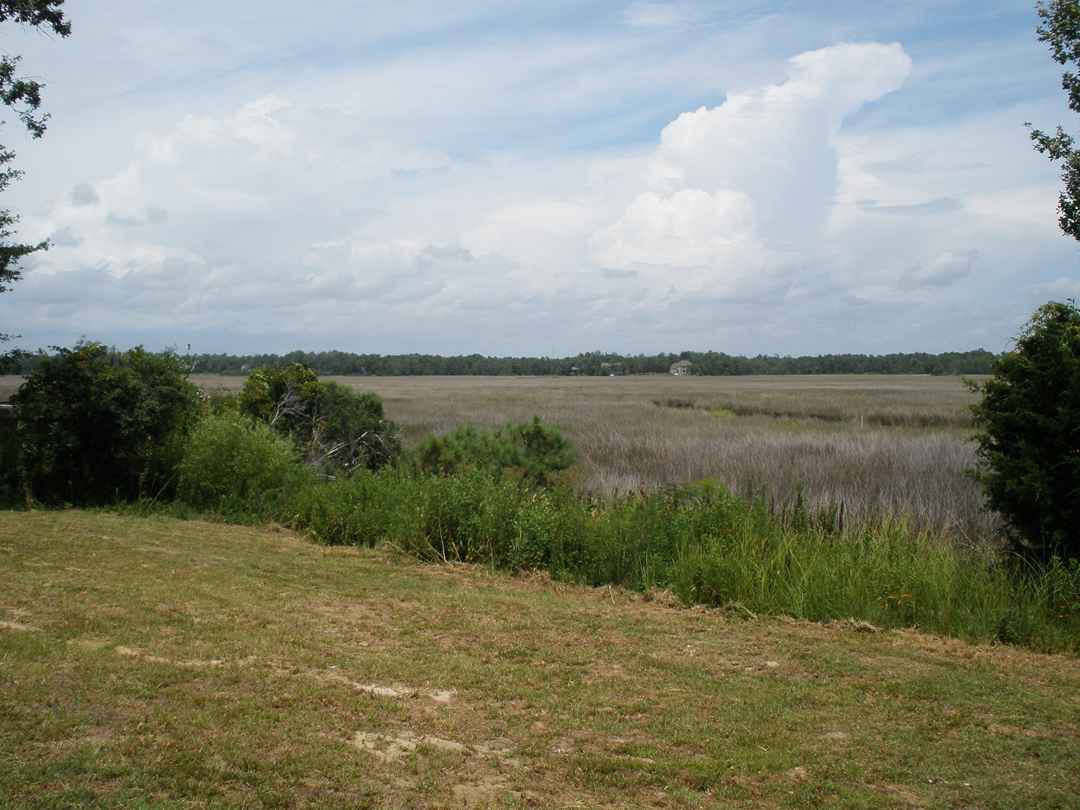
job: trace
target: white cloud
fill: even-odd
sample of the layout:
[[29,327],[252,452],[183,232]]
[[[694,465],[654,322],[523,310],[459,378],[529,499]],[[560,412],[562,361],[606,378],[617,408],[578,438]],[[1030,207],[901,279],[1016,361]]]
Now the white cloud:
[[688,14],[685,8],[672,3],[654,2],[636,2],[625,8],[623,14],[623,20],[627,25],[644,28],[668,28],[681,26],[688,21]]
[[830,211],[837,184],[837,159],[833,138],[845,116],[901,86],[911,68],[911,61],[898,45],[838,45],[797,56],[789,62],[789,78],[784,82],[729,96],[723,104],[682,114],[664,129],[646,179],[652,188],[639,194],[618,221],[594,237],[594,258],[600,264],[624,268],[639,264],[680,269],[676,273],[651,270],[648,275],[687,294],[738,294],[738,287],[816,253],[821,228]]
[[[1058,260],[1052,247],[1054,188],[1030,161],[1001,159],[1017,150],[1009,118],[1038,118],[1010,109],[942,126],[860,127],[851,121],[888,101],[912,77],[912,62],[899,44],[840,44],[805,52],[785,62],[724,61],[715,54],[763,49],[759,39],[712,39],[664,53],[648,51],[655,41],[674,39],[621,29],[617,36],[547,36],[532,44],[482,41],[303,71],[296,75],[254,74],[239,104],[202,104],[171,124],[143,123],[133,149],[94,176],[86,159],[54,189],[51,206],[23,217],[27,237],[54,235],[55,249],[35,256],[25,282],[0,304],[0,317],[32,337],[72,329],[107,338],[118,331],[153,328],[179,343],[193,332],[212,333],[224,350],[231,334],[252,334],[267,348],[337,345],[351,349],[514,352],[572,351],[605,345],[622,350],[670,349],[677,345],[748,351],[832,349],[908,348],[906,314],[914,301],[928,314],[950,310],[978,284],[997,284],[1011,268]],[[695,16],[690,4],[635,3],[622,18],[633,27],[678,28]],[[94,291],[85,301],[63,292],[69,283]],[[582,136],[581,119],[604,128]],[[851,344],[863,320],[874,328]],[[229,55],[203,42],[219,61]]]

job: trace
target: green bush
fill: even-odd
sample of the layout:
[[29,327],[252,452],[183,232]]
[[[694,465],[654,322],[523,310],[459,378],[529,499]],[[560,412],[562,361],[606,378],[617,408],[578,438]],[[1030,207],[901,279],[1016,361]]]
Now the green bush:
[[239,396],[239,408],[241,412],[272,426],[281,433],[296,436],[310,435],[312,416],[310,403],[317,396],[319,389],[318,374],[311,369],[299,363],[292,363],[279,367],[255,369],[247,378]]
[[312,474],[302,466],[297,449],[290,440],[279,435],[263,423],[238,414],[204,416],[191,433],[179,469],[178,497],[194,507],[215,511],[231,516],[247,514],[256,517],[274,517],[282,513],[293,496],[313,483]]
[[1053,556],[1080,557],[1080,308],[1074,303],[1049,303],[1039,308],[1017,340],[1016,349],[995,360],[992,378],[981,386],[982,400],[975,408],[980,474],[990,507],[1002,513],[1010,530],[1014,552],[1045,561]]
[[234,393],[223,391],[213,391],[203,396],[202,400],[205,413],[216,415],[231,414],[240,413],[239,396]]
[[331,382],[319,382],[317,373],[302,364],[294,363],[282,367],[257,369],[247,379],[238,400],[239,411],[265,423],[283,435],[288,435],[296,441],[308,463],[331,471],[350,473],[357,469],[377,469],[396,460],[401,448],[396,425],[386,420],[381,399],[373,393],[358,393],[347,387]]
[[524,424],[509,424],[496,430],[481,430],[467,424],[441,437],[431,436],[416,450],[416,458],[419,469],[425,473],[446,476],[469,470],[477,470],[500,478],[506,473],[515,473],[531,484],[548,486],[554,483],[558,473],[570,467],[575,462],[575,452],[569,441],[564,438],[557,427],[544,424],[537,416],[532,421]]
[[381,398],[371,392],[356,392],[345,386],[332,382],[320,383],[312,405],[314,417],[314,431],[308,446],[321,455],[320,462],[335,468],[350,471],[360,468],[374,470],[393,462],[402,451],[397,426],[386,420]]
[[188,380],[181,360],[170,353],[154,355],[137,348],[122,354],[110,352],[100,344],[88,343],[61,350],[40,362],[13,398],[24,482],[29,494],[45,502],[101,503],[157,494],[170,486],[186,435],[199,415],[197,391]]

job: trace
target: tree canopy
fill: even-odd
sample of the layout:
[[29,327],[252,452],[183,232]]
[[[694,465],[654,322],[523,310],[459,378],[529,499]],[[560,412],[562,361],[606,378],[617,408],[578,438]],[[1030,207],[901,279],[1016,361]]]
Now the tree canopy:
[[[1037,13],[1041,21],[1037,31],[1038,39],[1048,44],[1055,61],[1067,68],[1062,77],[1062,88],[1066,91],[1069,109],[1080,114],[1080,78],[1074,68],[1080,64],[1080,0],[1052,0],[1037,3]],[[1031,136],[1035,149],[1044,154],[1053,162],[1060,162],[1063,186],[1059,196],[1058,212],[1060,229],[1066,234],[1080,241],[1080,150],[1076,147],[1074,137],[1059,125],[1053,134],[1032,128]]]
[[[0,102],[13,110],[32,137],[39,138],[45,133],[48,115],[39,112],[42,101],[42,83],[19,74],[20,56],[3,53],[0,57]],[[70,36],[71,28],[62,11],[64,0],[0,0],[0,23],[12,22],[64,37]],[[48,242],[22,243],[17,241],[15,229],[20,217],[9,209],[0,207],[0,293],[7,291],[21,276],[19,261],[29,254],[48,248]],[[16,153],[0,144],[0,193],[22,176],[22,172],[10,166]],[[10,338],[0,331],[0,341]]]
[[1080,310],[1075,302],[1063,303],[1052,302],[1039,307],[1017,340],[1016,349],[996,360],[993,378],[980,387],[984,397],[975,408],[982,479],[990,507],[1001,512],[1008,522],[1016,552],[1045,559],[1053,555],[1080,557]]

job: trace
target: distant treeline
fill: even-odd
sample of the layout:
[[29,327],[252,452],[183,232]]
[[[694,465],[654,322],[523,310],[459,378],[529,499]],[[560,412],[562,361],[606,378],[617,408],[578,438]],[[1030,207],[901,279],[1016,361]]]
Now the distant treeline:
[[979,349],[973,351],[936,354],[912,353],[881,355],[850,354],[794,357],[768,356],[743,357],[711,352],[625,356],[611,353],[591,352],[563,358],[535,357],[486,357],[481,355],[449,356],[419,354],[397,355],[358,354],[338,351],[314,352],[295,351],[284,355],[247,355],[205,354],[193,355],[191,359],[196,373],[243,374],[255,368],[295,362],[302,363],[325,375],[463,375],[505,376],[522,375],[572,375],[595,376],[668,373],[672,365],[681,360],[690,361],[689,373],[710,376],[765,374],[858,374],[863,373],[956,375],[989,373],[995,354]]
[[[674,363],[685,360],[691,362],[687,373],[706,376],[818,374],[916,374],[949,375],[988,374],[996,355],[982,348],[968,352],[924,353],[902,353],[882,355],[838,354],[793,357],[760,355],[752,357],[735,356],[717,352],[691,352],[632,355],[592,352],[561,358],[539,357],[488,357],[480,355],[448,356],[421,354],[392,355],[360,354],[338,351],[313,352],[295,351],[283,355],[271,354],[243,355],[219,354],[193,354],[190,359],[194,372],[240,375],[259,367],[299,362],[325,375],[391,375],[420,376],[429,375],[534,376],[565,375],[597,376],[668,373]],[[11,372],[27,374],[45,354],[21,354]]]
[[[600,352],[589,352],[570,357],[489,357],[481,355],[447,356],[423,354],[385,355],[333,351],[315,352],[294,351],[283,355],[271,354],[238,355],[224,354],[188,354],[194,373],[244,375],[256,368],[299,362],[325,375],[423,376],[427,375],[532,376],[569,375],[596,376],[668,373],[678,361],[690,361],[687,373],[706,376],[814,374],[917,374],[948,375],[989,374],[996,355],[981,348],[972,351],[935,354],[923,353],[899,353],[883,355],[837,354],[798,357],[769,355],[747,357],[715,352],[685,352],[650,355],[624,355]],[[34,353],[20,353],[10,358],[5,373],[28,374],[47,353],[40,351]]]

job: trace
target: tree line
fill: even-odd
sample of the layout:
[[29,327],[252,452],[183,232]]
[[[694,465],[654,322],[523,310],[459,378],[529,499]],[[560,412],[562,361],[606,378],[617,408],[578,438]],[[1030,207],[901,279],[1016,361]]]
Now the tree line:
[[[284,354],[189,354],[186,359],[194,373],[242,375],[257,369],[299,363],[325,375],[359,375],[418,376],[430,375],[529,376],[575,375],[590,376],[668,373],[673,363],[683,360],[691,362],[689,373],[706,376],[820,374],[899,374],[972,375],[989,374],[996,355],[983,349],[964,352],[928,353],[898,353],[882,355],[852,354],[833,354],[814,356],[791,356],[759,355],[751,357],[731,355],[719,352],[692,352],[628,355],[600,352],[589,352],[566,357],[491,357],[478,354],[451,356],[424,354],[381,355],[334,351],[315,352],[295,351]],[[27,375],[50,355],[47,351],[19,355],[14,361],[11,372]]]

